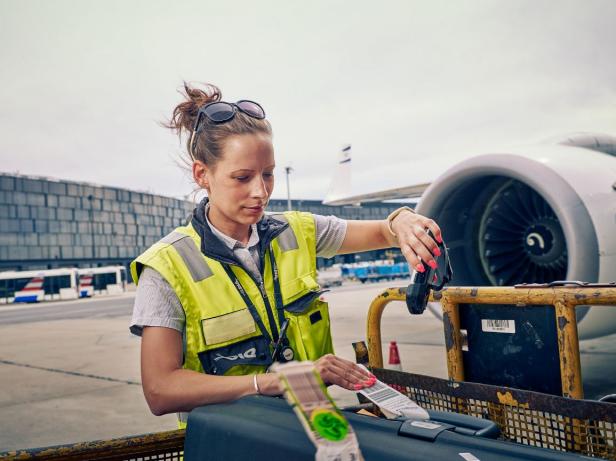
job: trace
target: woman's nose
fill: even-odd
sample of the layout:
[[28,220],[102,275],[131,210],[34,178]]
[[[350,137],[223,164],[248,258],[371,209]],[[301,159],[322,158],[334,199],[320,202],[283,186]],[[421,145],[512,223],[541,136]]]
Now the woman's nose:
[[252,196],[254,197],[263,198],[267,197],[267,190],[265,182],[260,176],[257,176],[253,182],[252,187]]

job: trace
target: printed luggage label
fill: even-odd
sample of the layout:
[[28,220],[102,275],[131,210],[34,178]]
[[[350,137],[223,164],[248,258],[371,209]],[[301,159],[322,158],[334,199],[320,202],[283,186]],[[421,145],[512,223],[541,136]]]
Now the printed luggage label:
[[397,417],[403,416],[409,419],[420,420],[429,420],[429,413],[405,395],[392,388],[381,381],[377,380],[371,387],[359,390],[360,393],[378,406],[389,419],[393,419]]

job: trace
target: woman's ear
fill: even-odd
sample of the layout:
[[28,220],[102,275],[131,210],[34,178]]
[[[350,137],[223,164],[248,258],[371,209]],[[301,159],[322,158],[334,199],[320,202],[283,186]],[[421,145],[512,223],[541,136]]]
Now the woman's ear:
[[208,167],[202,162],[196,159],[193,163],[192,168],[193,178],[197,185],[202,188],[209,192],[209,185],[207,175],[209,171]]

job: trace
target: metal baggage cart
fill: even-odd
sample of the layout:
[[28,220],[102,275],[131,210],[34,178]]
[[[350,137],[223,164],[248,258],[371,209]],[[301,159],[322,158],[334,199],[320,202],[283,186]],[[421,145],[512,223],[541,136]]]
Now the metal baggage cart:
[[[565,451],[575,452],[590,456],[616,460],[616,404],[597,401],[583,400],[583,393],[575,308],[584,305],[616,305],[616,285],[582,284],[582,286],[570,286],[528,285],[516,287],[449,287],[431,295],[431,301],[440,301],[443,307],[443,320],[449,380],[384,369],[380,327],[382,311],[391,301],[406,301],[407,287],[387,289],[375,298],[370,307],[367,322],[367,361],[376,376],[428,409],[453,411],[491,420],[498,424],[504,439],[519,443]],[[462,356],[463,338],[461,333],[458,307],[461,303],[490,304],[511,304],[521,307],[544,305],[554,306],[556,316],[558,349],[562,387],[562,397],[524,390],[465,381],[464,366]]]

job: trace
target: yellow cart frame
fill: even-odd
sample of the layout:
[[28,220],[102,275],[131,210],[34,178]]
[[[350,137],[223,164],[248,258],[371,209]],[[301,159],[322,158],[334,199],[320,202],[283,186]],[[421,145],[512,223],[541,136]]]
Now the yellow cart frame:
[[[576,307],[586,305],[616,305],[616,288],[591,286],[585,287],[546,287],[522,286],[520,287],[449,287],[431,294],[430,301],[441,301],[443,312],[443,321],[449,378],[458,381],[464,381],[464,369],[462,357],[462,336],[460,330],[459,304],[468,303],[489,305],[498,304],[515,305],[521,307],[537,305],[552,305],[556,312],[557,335],[563,396],[579,399],[583,398],[583,394],[576,315],[575,311]],[[393,301],[406,301],[406,287],[387,289],[374,299],[368,312],[367,327],[368,352],[370,365],[377,368],[383,368],[383,361],[381,337],[381,317],[386,306]]]

